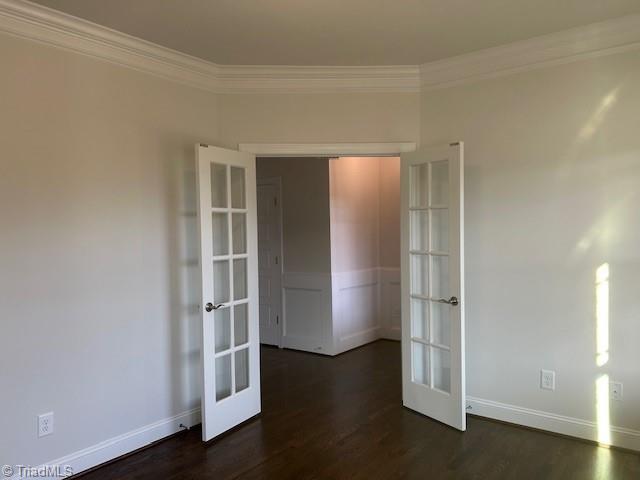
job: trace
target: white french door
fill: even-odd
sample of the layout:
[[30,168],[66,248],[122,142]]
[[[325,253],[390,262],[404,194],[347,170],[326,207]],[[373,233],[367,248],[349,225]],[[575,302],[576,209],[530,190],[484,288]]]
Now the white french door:
[[202,286],[202,342],[201,349],[202,371],[202,392],[201,409],[204,442],[211,439],[260,412],[259,329],[258,314],[257,217],[256,196],[255,155],[204,145],[196,145],[197,166],[198,208],[200,232]]
[[465,402],[464,324],[463,149],[462,142],[438,147],[422,148],[401,156],[401,187],[402,351],[403,405],[462,431],[466,430]]

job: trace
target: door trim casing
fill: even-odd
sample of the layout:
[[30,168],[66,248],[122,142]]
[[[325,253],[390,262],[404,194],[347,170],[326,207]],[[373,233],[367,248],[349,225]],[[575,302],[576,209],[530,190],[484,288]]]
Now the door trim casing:
[[275,185],[278,189],[278,203],[277,207],[279,218],[280,241],[278,253],[279,257],[280,291],[280,310],[279,314],[280,320],[279,327],[278,348],[283,348],[283,343],[284,301],[284,297],[283,293],[284,289],[284,253],[283,244],[284,240],[283,223],[282,177],[266,177],[264,178],[256,178],[257,186],[264,185]]
[[248,152],[260,157],[294,157],[317,156],[390,156],[400,155],[402,153],[411,152],[417,150],[417,142],[386,142],[382,143],[238,143],[238,151]]

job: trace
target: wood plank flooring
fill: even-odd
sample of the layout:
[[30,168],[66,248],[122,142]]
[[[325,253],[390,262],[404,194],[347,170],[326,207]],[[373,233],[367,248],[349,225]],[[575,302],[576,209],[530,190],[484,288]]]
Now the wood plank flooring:
[[640,454],[602,448],[583,442],[469,416],[467,432],[463,434],[402,407],[401,402],[400,346],[397,342],[379,341],[334,358],[266,347],[262,348],[262,374],[263,414],[237,430],[208,445],[201,443],[199,427],[175,436],[154,446],[82,476],[83,480],[134,479],[276,479],[506,479],[531,480],[640,479]]

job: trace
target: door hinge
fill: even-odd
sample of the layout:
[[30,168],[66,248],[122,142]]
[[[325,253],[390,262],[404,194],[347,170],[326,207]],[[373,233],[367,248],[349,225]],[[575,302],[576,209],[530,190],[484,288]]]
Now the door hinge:
[[276,323],[278,326],[279,322],[279,317],[277,314],[276,319]]
[[210,147],[209,146],[209,145],[201,143],[200,142],[200,146],[206,148]]
[[276,256],[275,259],[275,264],[278,265],[279,261],[278,256]]
[[278,202],[277,197],[274,197],[274,206],[278,207],[276,206],[278,206]]

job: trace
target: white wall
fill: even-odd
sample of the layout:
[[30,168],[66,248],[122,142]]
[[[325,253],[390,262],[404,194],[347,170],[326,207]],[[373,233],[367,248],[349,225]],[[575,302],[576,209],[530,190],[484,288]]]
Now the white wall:
[[420,133],[419,127],[420,95],[415,93],[387,93],[383,94],[359,93],[357,94],[232,94],[219,96],[220,122],[220,134],[225,146],[236,148],[239,143],[288,143],[391,142],[418,141]]
[[331,273],[331,256],[329,218],[329,158],[288,158],[257,158],[256,173],[258,179],[280,177],[282,184],[283,268],[285,272],[312,273]]
[[[3,344],[0,350],[1,411],[0,464],[39,464],[199,407],[199,342],[198,289],[193,156],[195,141],[217,143],[217,100],[214,96],[88,58],[4,36],[0,38],[0,55],[3,73],[0,77],[0,128],[3,149],[0,161],[0,313]],[[55,434],[36,439],[36,414],[55,412]],[[191,415],[169,421],[168,430],[176,429],[179,422],[190,423]]]
[[400,158],[387,158],[380,161],[380,221],[379,258],[380,308],[382,326],[381,337],[389,339],[400,340],[401,336],[400,268]]
[[[640,217],[638,212],[640,176],[640,140],[637,121],[640,110],[640,55],[638,51],[539,70],[422,94],[422,145],[458,140],[465,141],[465,191],[467,339],[467,393],[474,397],[588,421],[583,426],[605,421],[596,414],[595,380],[603,373],[624,384],[624,400],[609,402],[611,425],[640,431],[640,301],[637,296],[640,274]],[[596,366],[596,271],[604,262],[610,264],[609,362],[601,367]],[[540,367],[557,371],[557,388],[554,393],[538,388]],[[547,428],[556,425],[547,415],[541,425]],[[500,409],[485,405],[487,412],[500,415]],[[531,423],[534,414],[520,413]],[[514,410],[508,419],[519,418]]]
[[384,268],[395,269],[400,269],[400,161],[399,157],[380,158],[380,212],[379,218],[380,226],[379,233],[380,237],[379,241],[380,245],[379,252],[379,265]]
[[[0,37],[0,92],[0,128],[3,152],[0,161],[0,336],[5,342],[0,350],[0,376],[5,394],[0,396],[0,463],[40,464],[62,458],[82,469],[177,430],[179,423],[198,422],[199,390],[199,317],[196,310],[198,285],[194,195],[193,146],[198,141],[226,147],[250,141],[416,141],[419,135],[417,94],[293,95],[259,95],[217,96],[85,56],[4,35]],[[36,414],[55,411],[55,434],[36,439]]]
[[330,178],[331,228],[331,269],[333,274],[358,270],[376,269],[379,263],[380,211],[380,162],[378,157],[341,157],[332,159],[329,163]]
[[[624,383],[624,401],[610,404],[611,424],[640,431],[638,286],[640,232],[637,212],[640,141],[636,132],[640,103],[640,57],[636,51],[423,94],[214,95],[69,52],[3,35],[0,39],[0,112],[3,154],[0,158],[0,313],[1,323],[0,376],[5,394],[0,396],[0,463],[41,464],[115,438],[122,448],[135,448],[137,439],[163,435],[196,418],[191,410],[199,404],[195,256],[193,144],[200,141],[229,147],[241,142],[355,142],[414,141],[421,135],[424,145],[458,139],[466,141],[468,392],[473,396],[595,422],[594,380],[603,372]],[[595,366],[595,270],[604,262],[611,264],[610,360],[602,369]],[[52,410],[56,413],[54,435],[36,439],[35,415]],[[556,393],[538,390],[538,368],[553,368],[559,373]],[[130,431],[152,425],[148,436],[127,436]]]
[[[399,158],[357,157],[340,157],[330,160],[331,243],[333,326],[335,353],[340,353],[383,337],[396,338],[400,328],[392,329],[392,323],[399,320],[399,287],[398,268],[383,267],[381,246],[383,242],[390,252],[399,251],[399,208],[394,212],[393,206],[399,203],[399,177],[393,174],[399,170]],[[393,264],[393,254],[389,255],[385,252],[384,257]]]

